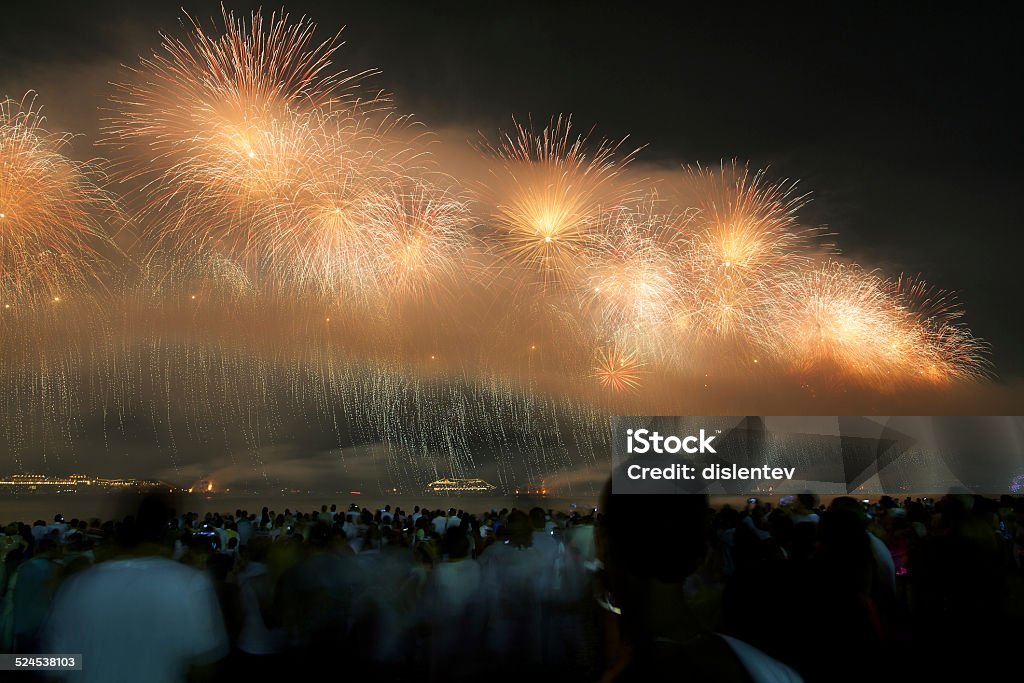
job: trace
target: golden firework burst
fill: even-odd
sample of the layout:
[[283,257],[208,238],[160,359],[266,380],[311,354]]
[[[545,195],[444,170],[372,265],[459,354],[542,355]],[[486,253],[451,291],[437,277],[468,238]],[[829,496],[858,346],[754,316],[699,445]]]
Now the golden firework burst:
[[597,379],[600,386],[618,393],[639,391],[645,365],[635,352],[621,351],[612,345],[598,352],[593,376]]

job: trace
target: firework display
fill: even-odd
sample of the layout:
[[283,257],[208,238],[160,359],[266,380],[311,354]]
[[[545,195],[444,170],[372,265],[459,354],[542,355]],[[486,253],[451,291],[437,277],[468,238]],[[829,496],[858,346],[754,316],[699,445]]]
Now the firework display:
[[[0,307],[0,377],[8,389],[0,401],[5,443],[17,454],[41,439],[57,454],[72,448],[85,415],[100,415],[105,431],[147,415],[159,448],[174,454],[177,439],[208,440],[231,424],[241,436],[228,450],[250,453],[257,470],[259,449],[302,420],[386,444],[395,476],[409,481],[472,468],[474,443],[524,464],[531,476],[602,452],[605,415],[630,411],[643,394],[707,384],[709,366],[742,379],[751,368],[799,388],[811,382],[889,392],[904,386],[984,382],[989,374],[986,345],[971,335],[951,299],[916,280],[891,279],[848,262],[797,216],[808,195],[737,162],[691,167],[644,179],[634,168],[638,151],[579,132],[568,116],[520,126],[477,148],[485,173],[467,178],[431,156],[427,137],[368,84],[371,73],[348,74],[335,66],[340,35],[317,43],[314,23],[281,15],[226,15],[216,31],[189,17],[183,39],[164,35],[159,48],[125,73],[112,96],[104,140],[120,195],[115,201],[96,165],[73,162],[65,153],[70,137],[48,133],[30,100],[0,104]],[[105,257],[124,211],[138,235],[126,267],[111,270]],[[90,299],[87,334],[53,318],[60,298]]]
[[115,225],[112,199],[99,188],[100,172],[93,164],[74,162],[64,153],[71,140],[71,135],[50,133],[44,128],[45,120],[30,94],[20,101],[0,100],[0,298],[6,310],[27,308],[38,309],[73,293],[84,294],[90,284],[99,284],[106,228]]

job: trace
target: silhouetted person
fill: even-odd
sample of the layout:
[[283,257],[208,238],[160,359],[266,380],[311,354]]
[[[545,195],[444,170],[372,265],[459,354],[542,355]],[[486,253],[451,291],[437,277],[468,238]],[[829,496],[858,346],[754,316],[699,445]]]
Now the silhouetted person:
[[[707,497],[703,495],[642,495],[612,494],[610,481],[603,492],[598,537],[598,554],[604,565],[604,589],[599,595],[606,608],[607,664],[601,681],[639,681],[660,680],[671,674],[682,680],[709,681],[800,681],[793,671],[745,643],[716,634],[699,621],[688,605],[683,584],[705,556],[710,532]],[[673,526],[668,538],[660,523],[664,519]]]
[[216,594],[210,580],[204,573],[167,558],[164,543],[168,528],[169,508],[159,497],[144,498],[136,515],[122,523],[117,533],[118,557],[76,574],[62,585],[55,599],[44,643],[44,651],[58,653],[80,653],[85,663],[81,672],[73,674],[75,681],[160,683],[185,680],[191,667],[210,664],[227,654],[228,646],[223,621]]

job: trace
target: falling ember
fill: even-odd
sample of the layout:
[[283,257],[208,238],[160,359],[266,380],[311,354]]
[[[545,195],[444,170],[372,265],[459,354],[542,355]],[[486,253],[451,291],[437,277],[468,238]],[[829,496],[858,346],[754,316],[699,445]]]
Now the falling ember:
[[617,393],[638,391],[641,385],[644,363],[640,361],[635,353],[618,351],[615,347],[608,347],[597,353],[597,363],[594,369],[594,376],[600,385]]

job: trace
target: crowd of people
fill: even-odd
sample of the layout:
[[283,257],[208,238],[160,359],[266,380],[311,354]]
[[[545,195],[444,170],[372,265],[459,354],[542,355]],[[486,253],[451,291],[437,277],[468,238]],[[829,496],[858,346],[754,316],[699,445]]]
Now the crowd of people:
[[596,510],[502,509],[476,514],[456,509],[322,507],[309,511],[267,509],[203,515],[178,511],[162,498],[145,497],[132,515],[118,520],[79,519],[10,523],[0,535],[0,652],[82,654],[83,670],[68,677],[96,681],[260,680],[307,671],[373,675],[377,680],[460,680],[485,674],[492,679],[644,681],[678,672],[680,680],[793,681],[863,680],[880,674],[942,674],[957,665],[980,672],[1006,665],[1024,631],[1024,499],[951,494],[939,500],[882,498],[871,502],[841,496],[824,505],[812,494],[712,508],[705,496],[612,495],[607,490]]

